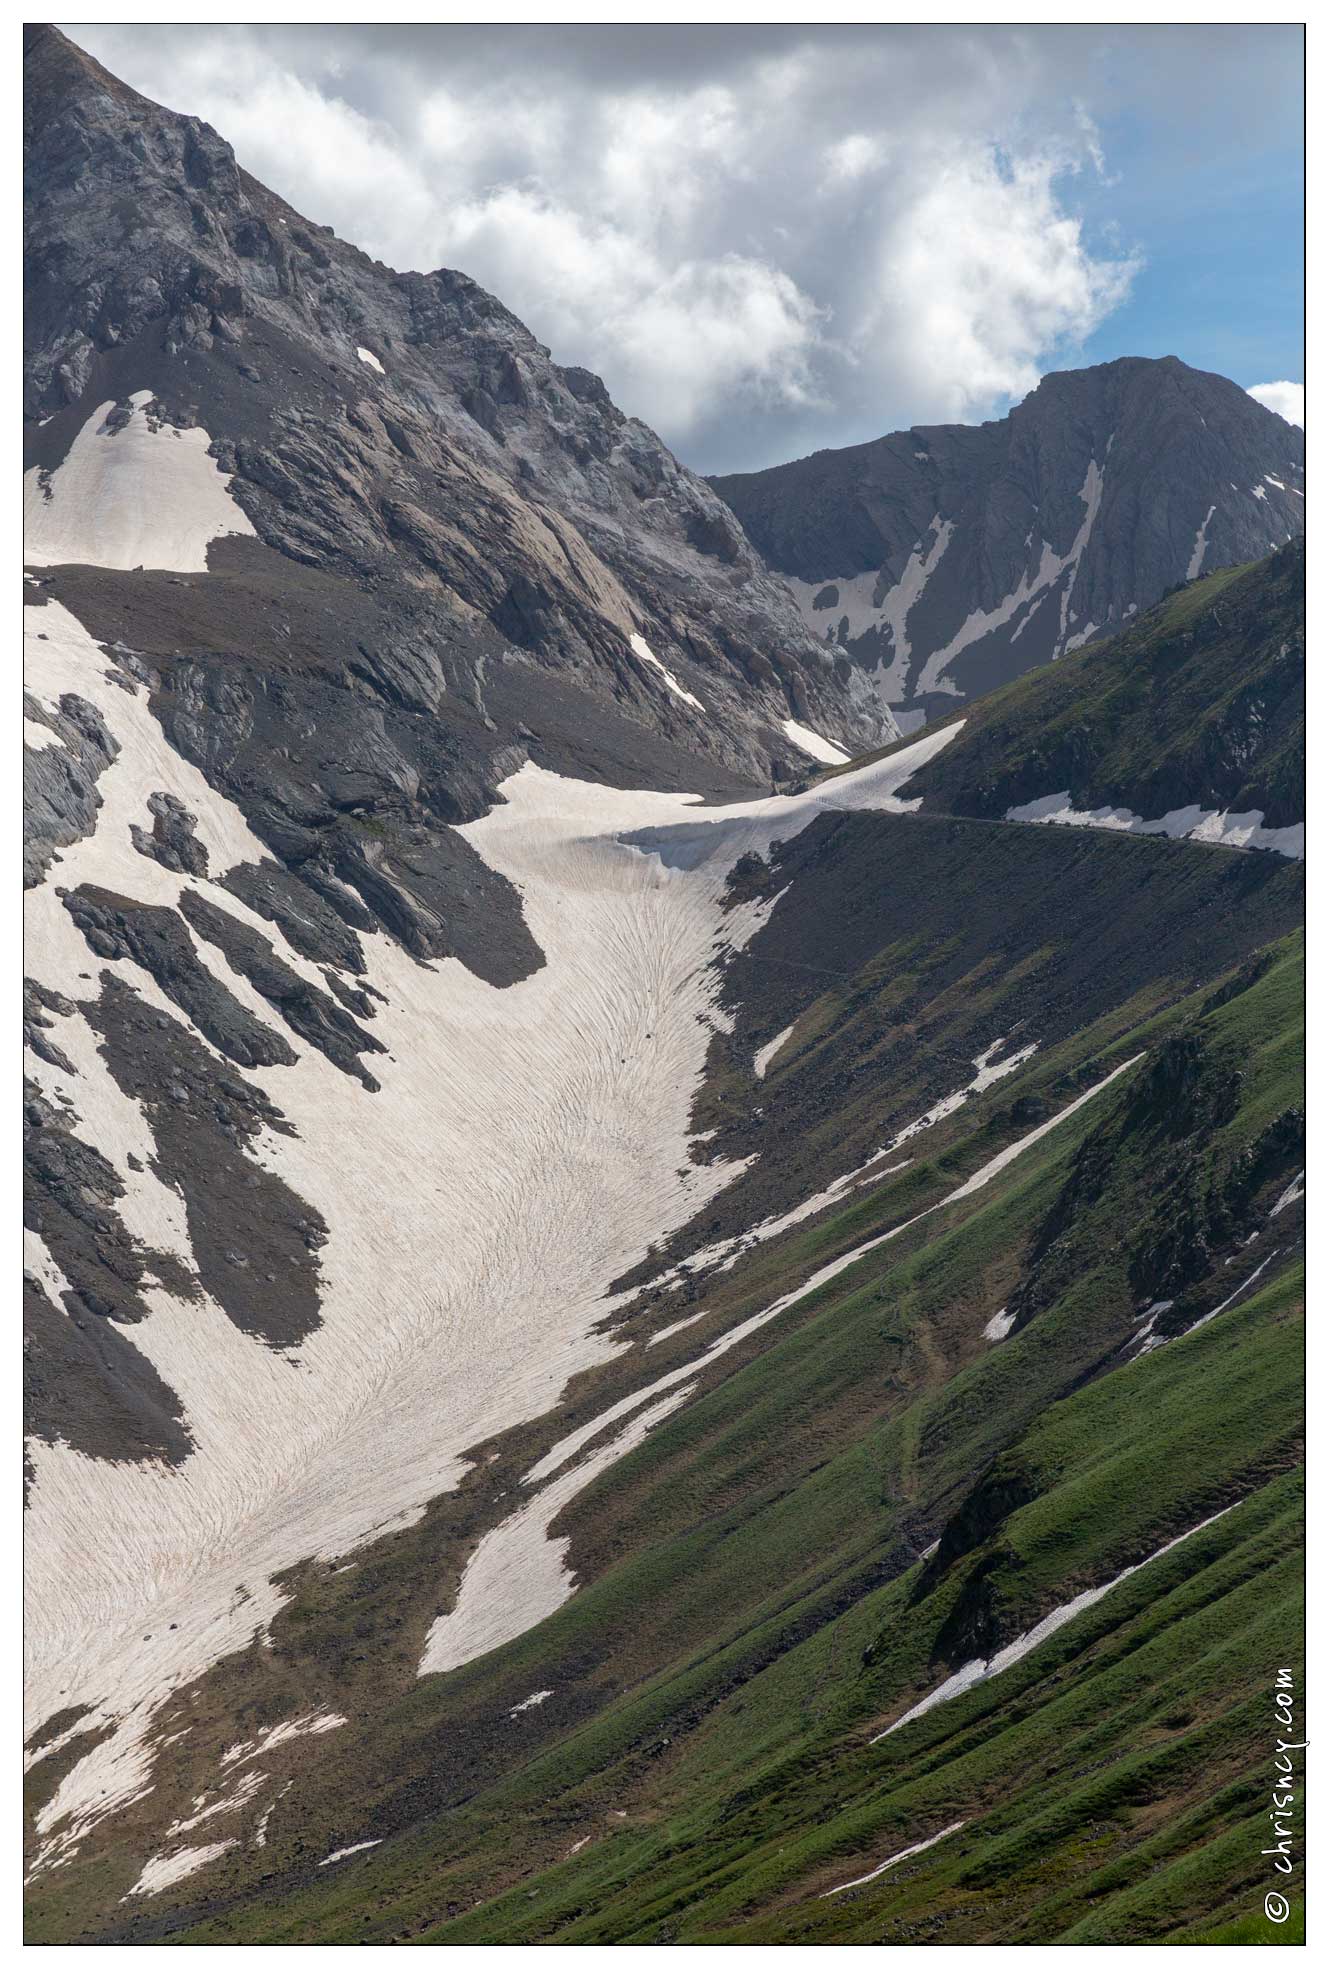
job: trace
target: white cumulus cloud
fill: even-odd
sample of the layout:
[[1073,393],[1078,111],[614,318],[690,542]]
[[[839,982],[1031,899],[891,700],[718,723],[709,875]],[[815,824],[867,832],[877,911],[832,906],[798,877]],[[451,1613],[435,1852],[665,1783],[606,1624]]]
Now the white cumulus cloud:
[[1248,394],[1290,423],[1305,429],[1304,385],[1284,380],[1249,387]]
[[908,195],[882,221],[878,252],[861,313],[851,326],[850,343],[877,372],[893,371],[909,380],[912,396],[934,416],[964,421],[1034,388],[1053,351],[1082,341],[1125,296],[1136,267],[1133,259],[1096,256],[1087,245],[1080,222],[1066,211],[1058,192],[1065,165],[1045,153],[1007,159],[990,146],[952,144],[916,177]]
[[440,232],[446,260],[478,275],[564,359],[576,360],[606,375],[621,406],[671,433],[689,433],[721,402],[809,404],[816,396],[811,360],[820,338],[821,313],[787,273],[766,261],[734,253],[678,258],[664,250],[653,229],[637,230],[576,209],[539,188],[507,186],[451,210]]
[[906,424],[999,414],[1081,344],[1128,292],[1133,256],[1089,233],[1076,204],[1077,186],[1103,174],[1099,134],[1077,93],[1051,77],[1039,45],[1010,30],[991,35],[907,30],[867,38],[797,31],[777,43],[720,29],[708,64],[702,42],[531,36],[515,28],[497,43],[458,29],[102,27],[76,30],[84,45],[145,94],[205,118],[232,142],[243,165],[310,216],[399,268],[459,267],[491,290],[563,361],[596,369],[624,409],[649,421],[690,461],[712,470],[756,464]]

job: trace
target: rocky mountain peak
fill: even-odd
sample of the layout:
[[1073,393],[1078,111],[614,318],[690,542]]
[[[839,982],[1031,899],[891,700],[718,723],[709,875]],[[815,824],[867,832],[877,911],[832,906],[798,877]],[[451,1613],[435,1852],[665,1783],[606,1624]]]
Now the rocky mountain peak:
[[[205,123],[158,107],[116,81],[53,29],[40,29],[27,43],[29,295],[24,407],[37,425],[31,462],[50,475],[97,404],[147,388],[168,423],[204,429],[258,538],[284,555],[383,591],[446,594],[470,619],[654,729],[750,781],[790,772],[801,755],[784,728],[792,722],[852,747],[889,737],[895,727],[853,667],[819,645],[717,496],[640,423],[623,415],[591,372],[561,365],[515,316],[461,272],[396,273],[302,216],[240,168],[229,145]],[[655,661],[633,652],[637,636]]]
[[909,726],[1126,624],[1179,580],[1267,554],[1304,529],[1304,436],[1227,379],[1167,358],[1130,357],[1082,370],[1051,373],[1007,417],[976,426],[922,426],[762,472],[712,480],[771,564],[789,577],[808,625],[862,668]]

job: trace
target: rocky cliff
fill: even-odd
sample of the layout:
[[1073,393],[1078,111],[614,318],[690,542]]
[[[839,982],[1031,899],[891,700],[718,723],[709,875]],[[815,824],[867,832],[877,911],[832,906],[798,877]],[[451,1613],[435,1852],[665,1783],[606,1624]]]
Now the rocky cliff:
[[863,669],[908,728],[1124,625],[1179,581],[1263,556],[1304,531],[1304,435],[1231,382],[1169,359],[1126,358],[1085,370],[1051,374],[1006,418],[977,426],[922,426],[764,471],[712,480],[771,566],[787,576],[809,626]]
[[[60,564],[93,559],[59,522],[59,469],[93,418],[129,425],[136,393],[166,427],[205,432],[249,531],[271,554],[217,546],[205,564],[248,590],[311,569],[337,583],[331,608],[347,627],[324,651],[320,670],[338,687],[422,707],[448,725],[453,702],[478,715],[481,732],[531,749],[552,721],[574,729],[608,712],[627,734],[594,733],[579,765],[660,785],[664,749],[711,761],[714,781],[769,781],[801,757],[784,728],[792,720],[852,749],[890,734],[889,716],[846,661],[818,645],[717,496],[583,369],[560,366],[515,317],[462,273],[398,274],[306,220],[244,172],[222,136],[137,96],[51,28],[28,30],[25,65],[27,301],[24,414],[31,422],[30,462],[50,510],[29,527],[29,557]],[[236,597],[220,612],[201,597],[176,640],[217,646]],[[466,747],[474,771],[455,799],[469,812],[494,778],[483,737]],[[585,694],[551,713],[549,677]]]

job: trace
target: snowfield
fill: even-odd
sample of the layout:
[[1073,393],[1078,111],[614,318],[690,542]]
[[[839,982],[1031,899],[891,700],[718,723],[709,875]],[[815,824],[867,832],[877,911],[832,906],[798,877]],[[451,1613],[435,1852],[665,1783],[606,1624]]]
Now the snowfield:
[[639,1444],[654,1426],[680,1405],[692,1389],[684,1388],[639,1411],[632,1421],[585,1461],[555,1481],[546,1484],[526,1506],[481,1539],[467,1567],[455,1608],[434,1622],[419,1669],[421,1675],[457,1668],[524,1632],[559,1607],[574,1589],[565,1561],[569,1540],[550,1537],[549,1526],[566,1504],[604,1470]]
[[789,740],[810,756],[823,764],[840,765],[848,763],[849,755],[841,747],[809,728],[792,719],[784,720],[782,729]]
[[[616,791],[525,766],[503,785],[503,804],[462,832],[485,861],[516,884],[546,966],[508,989],[491,988],[454,959],[421,965],[383,935],[366,937],[369,983],[380,994],[376,1094],[300,1041],[296,1064],[251,1070],[296,1132],[261,1136],[256,1157],[325,1217],[320,1326],[297,1347],[279,1351],[240,1331],[206,1292],[188,1304],[150,1284],[150,1317],[127,1332],[179,1399],[195,1449],[181,1465],[108,1461],[36,1441],[27,1548],[28,1730],[67,1705],[89,1705],[81,1730],[111,1732],[70,1769],[40,1815],[41,1868],[66,1859],[101,1820],[152,1787],[154,1719],[166,1697],[266,1629],[283,1602],[272,1576],[304,1558],[334,1559],[418,1514],[463,1475],[470,1446],[555,1407],[568,1378],[626,1345],[594,1331],[612,1305],[605,1287],[688,1221],[738,1170],[689,1162],[689,1113],[717,1010],[716,946],[749,938],[772,905],[720,906],[732,862],[807,824],[826,806],[909,810],[898,791],[954,727],[821,789],[707,811],[691,796]],[[270,940],[285,964],[319,986],[322,973],[215,881],[172,873],[134,848],[130,825],[149,826],[148,796],[168,790],[196,816],[211,875],[268,857],[239,812],[169,747],[141,689],[124,689],[104,651],[56,601],[30,612],[28,687],[45,706],[71,691],[95,705],[121,749],[100,779],[96,832],[62,851],[29,899],[27,973],[85,1006],[110,969],[156,1009],[188,1023],[134,961],[95,958],[55,892],[87,883],[168,907],[190,886]],[[543,1617],[570,1590],[561,1548],[546,1532],[565,1495],[641,1438],[689,1390],[644,1390],[631,1422],[572,1472],[576,1483],[537,1491],[478,1547],[456,1603],[431,1634],[425,1672],[469,1659]],[[59,550],[107,565],[202,567],[217,532],[247,530],[201,443],[143,423],[87,444],[178,449],[193,475],[169,516],[148,500],[133,522],[105,511],[106,462],[95,498],[73,453],[55,475],[57,508],[70,529]],[[44,1092],[72,1097],[75,1129],[111,1160],[127,1187],[121,1213],[133,1235],[194,1265],[182,1195],[152,1172],[155,1143],[145,1115],[114,1081],[78,1009],[57,1035],[76,1075],[33,1058],[28,1067]],[[214,946],[199,943],[199,958],[258,1021],[295,1037]],[[639,841],[684,825],[695,844],[682,867]],[[136,1892],[156,1892],[187,1860],[177,1853],[152,1862]],[[37,1253],[38,1274],[58,1293],[58,1268]]]
[[150,416],[153,391],[141,389],[130,398],[132,408],[125,423],[117,425],[113,401],[103,403],[75,438],[68,455],[49,478],[34,467],[24,478],[24,559],[30,565],[83,564],[127,570],[140,567],[185,572],[206,571],[208,544],[225,534],[253,536],[254,528],[229,492],[230,481],[208,454],[210,435],[199,427],[180,429]]
[[634,632],[629,639],[631,649],[640,661],[651,667],[662,676],[670,693],[701,712],[705,708],[697,697],[682,686],[670,670],[655,654],[642,636]]
[[1240,813],[1203,809],[1196,804],[1174,810],[1154,820],[1146,820],[1127,809],[1104,807],[1088,811],[1074,808],[1068,789],[1008,809],[1004,818],[1011,822],[1084,827],[1189,840],[1237,849],[1272,851],[1290,859],[1305,859],[1305,823],[1269,828],[1264,827],[1262,810]]
[[1107,1596],[1118,1585],[1226,1515],[1230,1505],[1178,1535],[1135,1564],[1125,1568],[1105,1584],[1088,1589],[1055,1610],[989,1659],[976,1658],[963,1666],[870,1741],[878,1743],[938,1705],[999,1674],[1020,1661],[1054,1633]]
[[[555,1409],[570,1378],[635,1344],[599,1330],[617,1302],[607,1287],[693,1219],[745,1164],[692,1164],[689,1115],[720,1009],[716,951],[741,946],[769,916],[771,900],[724,908],[729,870],[835,809],[912,812],[907,781],[963,728],[960,722],[805,792],[706,809],[696,796],[620,790],[569,780],[527,762],[502,785],[502,803],[458,832],[516,890],[546,964],[514,985],[495,989],[452,958],[421,964],[382,934],[364,937],[375,1017],[377,1093],[300,1040],[294,1064],[249,1069],[295,1132],[262,1134],[251,1153],[326,1221],[319,1324],[299,1345],[278,1349],[240,1330],[205,1289],[189,1302],[149,1283],[149,1318],[125,1331],[179,1400],[194,1448],[181,1464],[99,1460],[62,1443],[35,1442],[26,1557],[29,1732],[63,1707],[87,1707],[64,1741],[106,1732],[67,1772],[38,1816],[39,1869],[66,1861],[98,1823],[153,1787],[154,1732],[165,1699],[265,1631],[284,1602],[273,1578],[302,1560],[343,1560],[369,1539],[416,1521],[430,1500],[459,1484],[474,1445]],[[112,1161],[127,1190],[119,1209],[131,1234],[197,1273],[182,1193],[153,1167],[157,1148],[147,1116],[114,1080],[86,1015],[109,969],[159,1012],[188,1023],[134,960],[96,958],[57,893],[86,883],[167,908],[192,888],[270,941],[286,966],[321,988],[323,973],[215,880],[237,864],[268,859],[240,812],[169,746],[147,700],[68,611],[52,600],[28,612],[27,683],[40,708],[71,692],[95,707],[119,748],[99,779],[95,832],[61,851],[28,899],[27,974],[75,1003],[56,1036],[75,1073],[34,1057],[27,1068],[47,1096],[72,1099],[74,1130]],[[429,1634],[419,1672],[446,1673],[515,1637],[556,1609],[574,1588],[553,1523],[568,1502],[692,1395],[701,1370],[907,1227],[904,1223],[828,1263],[795,1288],[563,1437],[528,1471],[508,1517],[483,1536]],[[94,418],[39,499],[46,550],[110,566],[202,568],[219,533],[248,530],[199,434],[153,426],[143,391],[116,432]],[[288,1740],[342,1727],[342,1716],[311,1711],[225,1753],[223,1804],[202,1801],[175,1837],[260,1791],[256,1760]],[[157,792],[172,793],[196,819],[211,879],[173,873],[133,845]],[[1009,1035],[974,1060],[974,1076],[843,1183],[874,1174],[888,1152],[1024,1062],[1033,1044],[1008,1052]],[[1129,1060],[921,1215],[971,1195],[1133,1064]],[[277,1012],[209,943],[197,957],[255,1019],[294,1041]],[[132,1891],[151,1895],[229,1848],[226,1840],[157,1855]],[[30,1268],[59,1305],[61,1270],[37,1239]],[[682,699],[697,704],[637,636],[634,651]],[[128,515],[107,501],[147,486]]]

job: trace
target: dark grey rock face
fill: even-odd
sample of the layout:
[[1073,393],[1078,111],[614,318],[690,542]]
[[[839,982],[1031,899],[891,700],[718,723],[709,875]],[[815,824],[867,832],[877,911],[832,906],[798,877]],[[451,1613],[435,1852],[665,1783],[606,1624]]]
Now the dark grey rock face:
[[221,1053],[243,1067],[293,1064],[297,1056],[284,1039],[252,1015],[213,975],[201,961],[187,927],[173,908],[151,905],[85,885],[64,897],[65,905],[94,954],[105,959],[129,959],[150,974],[166,994]]
[[23,986],[23,1046],[38,1058],[70,1075],[75,1071],[66,1054],[51,1035],[55,1029],[53,1014],[62,1017],[72,1016],[77,1011],[73,1002],[30,978],[25,978]]
[[[25,1227],[40,1236],[56,1258],[70,1290],[85,1310],[98,1317],[133,1324],[147,1316],[140,1291],[147,1277],[172,1264],[166,1254],[146,1252],[125,1230],[115,1207],[125,1188],[115,1169],[96,1148],[80,1137],[70,1117],[30,1086],[26,1091]],[[171,1275],[175,1285],[189,1289],[176,1267]]]
[[56,712],[47,709],[25,693],[25,721],[49,729],[53,743],[24,746],[24,883],[27,888],[39,882],[60,848],[94,833],[101,797],[95,783],[119,749],[96,708],[75,694],[65,693]]
[[[28,274],[25,415],[48,420],[34,436],[31,462],[52,470],[96,405],[150,387],[167,422],[204,426],[259,537],[289,559],[336,573],[378,597],[432,598],[546,666],[560,667],[641,726],[686,734],[687,749],[758,783],[798,761],[781,727],[792,716],[857,750],[894,735],[889,717],[852,667],[814,639],[711,488],[680,466],[650,430],[617,409],[596,377],[559,364],[501,304],[461,273],[398,274],[311,224],[247,175],[215,131],[139,98],[50,28],[29,31],[25,64]],[[384,665],[399,696],[445,714],[446,667],[435,638],[419,626],[397,639]],[[707,708],[698,714],[628,648],[636,632]]]
[[[147,1317],[144,1286],[158,1280],[186,1299],[194,1293],[194,1281],[168,1253],[147,1250],[129,1234],[118,1211],[125,1184],[105,1157],[80,1134],[72,1096],[62,1093],[60,1106],[27,1082],[24,1103],[24,1228],[38,1238],[56,1269],[59,1283],[24,1273],[24,1404],[28,1432],[47,1441],[65,1440],[85,1454],[112,1458],[158,1456],[180,1461],[191,1448],[179,1402],[149,1361],[120,1330]],[[73,1003],[27,979],[24,988],[25,1040],[36,1054],[75,1080],[72,1064],[50,1036],[56,1020],[76,1014]]]
[[[332,911],[353,931],[385,929],[420,959],[455,954],[489,982],[510,984],[543,962],[511,885],[485,866],[455,826],[486,812],[500,782],[529,755],[557,770],[593,770],[631,783],[618,761],[631,728],[610,711],[604,744],[574,759],[561,734],[593,725],[597,702],[580,689],[557,726],[544,707],[555,675],[519,656],[510,661],[496,631],[470,629],[438,598],[382,601],[332,574],[297,566],[252,540],[222,542],[209,573],[191,576],[72,567],[52,571],[45,586],[109,647],[118,669],[148,688],[152,707],[172,745],[243,811],[253,830],[289,870],[287,914],[312,922]],[[438,663],[440,709],[404,679],[402,652],[427,646]],[[686,783],[688,759],[675,747],[641,734],[666,783]],[[354,971],[364,969],[361,948],[339,939],[336,945]],[[726,790],[742,781],[703,766],[702,778]],[[159,827],[134,839],[160,861]],[[326,936],[304,954],[326,961]],[[261,884],[271,898],[275,876],[270,870]]]
[[280,959],[262,936],[195,890],[186,889],[180,897],[180,911],[199,936],[222,951],[233,971],[246,978],[267,1001],[273,1004],[293,1032],[321,1050],[341,1070],[356,1076],[373,1092],[379,1085],[360,1063],[359,1054],[386,1051],[381,1042],[363,1030],[340,1004],[308,983]]
[[770,564],[790,578],[809,626],[868,673],[910,726],[1124,625],[1177,583],[1220,567],[1261,559],[1304,530],[1304,435],[1224,378],[1193,370],[1175,359],[1131,359],[1049,376],[1005,419],[975,427],[921,427],[761,472],[712,480]]
[[113,1320],[100,1317],[81,1304],[57,1307],[41,1281],[25,1275],[23,1315],[24,1351],[24,1405],[29,1435],[48,1442],[64,1441],[81,1453],[114,1461],[159,1458],[173,1462],[184,1461],[192,1445],[178,1400],[142,1352],[130,1343]]
[[151,832],[131,823],[131,837],[139,851],[173,872],[184,874],[206,875],[208,860],[206,848],[194,838],[197,820],[177,797],[165,792],[156,792],[149,796],[147,804],[153,819]]
[[329,967],[335,966],[360,976],[366,968],[363,947],[353,928],[315,890],[288,871],[273,864],[239,864],[222,878],[223,885],[254,911],[277,926],[290,945],[303,956]]
[[117,1086],[143,1109],[155,1142],[154,1171],[183,1196],[189,1239],[199,1282],[238,1327],[277,1348],[297,1345],[319,1324],[319,1253],[329,1233],[319,1214],[252,1152],[264,1129],[293,1133],[281,1111],[255,1082],[225,1068],[183,1023],[156,1011],[119,977],[103,971],[101,995],[88,1014]]

